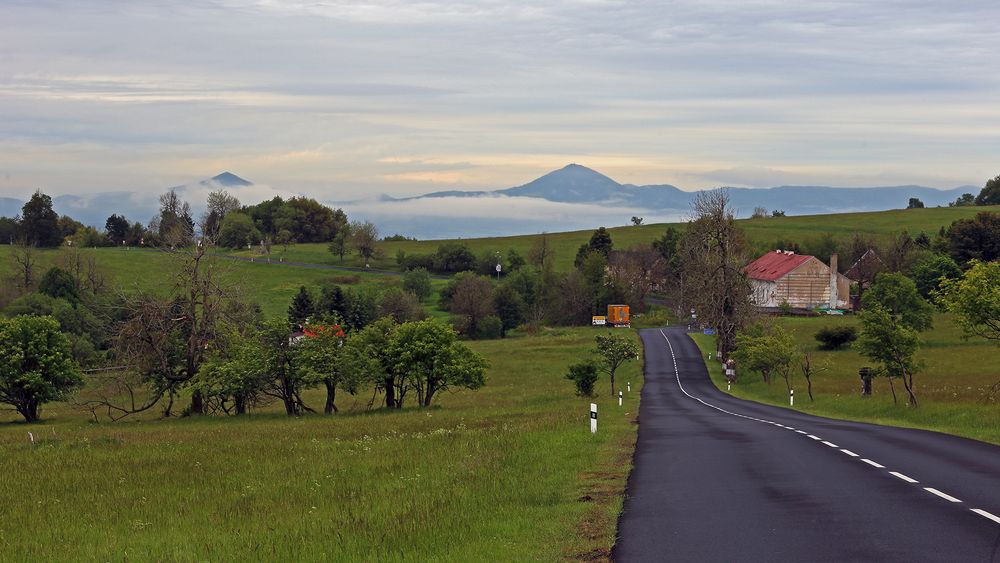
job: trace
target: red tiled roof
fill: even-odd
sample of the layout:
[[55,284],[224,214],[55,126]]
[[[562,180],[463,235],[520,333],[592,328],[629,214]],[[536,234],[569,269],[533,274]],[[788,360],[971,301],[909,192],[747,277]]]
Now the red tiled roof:
[[779,279],[812,258],[812,256],[806,255],[790,254],[780,251],[771,251],[747,265],[744,270],[747,275],[752,279],[767,281],[775,281]]

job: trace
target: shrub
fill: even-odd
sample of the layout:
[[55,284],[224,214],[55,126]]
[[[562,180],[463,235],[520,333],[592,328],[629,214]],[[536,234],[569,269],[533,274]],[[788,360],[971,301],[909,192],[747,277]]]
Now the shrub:
[[502,334],[503,324],[500,318],[495,315],[489,315],[481,320],[478,324],[475,337],[479,339],[495,339],[500,338]]
[[583,397],[593,397],[595,384],[598,378],[598,366],[592,361],[588,360],[577,364],[571,365],[565,378],[574,382],[576,389],[576,395]]
[[431,279],[427,270],[423,268],[418,268],[406,272],[403,277],[403,289],[412,293],[421,301],[426,299],[431,295],[432,291]]
[[825,327],[815,334],[815,339],[820,342],[820,350],[837,350],[845,347],[858,338],[857,328],[853,326],[842,326],[838,327]]

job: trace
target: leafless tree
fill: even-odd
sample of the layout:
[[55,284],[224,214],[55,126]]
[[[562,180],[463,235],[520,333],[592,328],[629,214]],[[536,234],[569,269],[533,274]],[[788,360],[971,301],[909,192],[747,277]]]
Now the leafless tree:
[[[94,401],[106,409],[112,418],[120,418],[151,409],[166,397],[168,402],[163,414],[169,416],[175,394],[198,374],[199,367],[213,348],[223,320],[236,324],[246,321],[252,310],[233,297],[237,293],[230,285],[222,261],[209,255],[208,245],[196,245],[187,249],[168,252],[174,257],[176,275],[171,294],[166,297],[146,294],[140,291],[124,292],[121,297],[124,320],[117,325],[113,338],[115,351],[120,363],[126,368],[111,387],[113,392]],[[205,414],[206,406],[202,394],[196,390],[192,393],[190,411],[195,414]],[[128,401],[121,402],[123,395]]]
[[11,254],[15,272],[15,282],[22,290],[28,290],[34,285],[35,269],[38,259],[35,245],[24,242],[15,245]]
[[552,267],[555,256],[555,254],[548,237],[547,233],[541,233],[534,241],[529,251],[528,256],[529,261],[534,267],[540,271],[546,271]]
[[608,280],[625,294],[626,302],[632,306],[635,311],[640,312],[645,310],[645,299],[650,292],[661,286],[666,278],[667,270],[666,261],[660,252],[655,249],[651,244],[635,245],[626,251],[612,251],[609,255],[607,271]]
[[736,226],[727,190],[713,190],[699,193],[693,203],[696,218],[690,222],[682,243],[682,300],[689,307],[695,309],[701,321],[717,329],[722,357],[726,359],[733,348],[737,331],[751,322],[754,312],[751,300],[751,286],[743,269],[749,258],[746,242],[742,231]]

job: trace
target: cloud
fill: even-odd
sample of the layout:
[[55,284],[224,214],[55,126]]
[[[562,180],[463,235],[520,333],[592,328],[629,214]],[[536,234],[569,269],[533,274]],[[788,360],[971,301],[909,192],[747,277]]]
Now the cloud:
[[985,1],[964,2],[960,8],[928,0],[799,2],[681,0],[668,6],[651,0],[523,3],[383,0],[217,0],[210,2],[107,3],[46,0],[5,4],[0,48],[5,60],[0,75],[0,195],[20,195],[41,187],[54,193],[142,189],[156,190],[228,169],[318,197],[352,198],[373,193],[413,194],[440,188],[500,188],[518,184],[569,162],[583,162],[628,183],[671,183],[686,188],[709,187],[713,182],[755,184],[778,179],[817,185],[884,177],[886,183],[980,184],[994,174],[1000,120],[1000,77],[995,73],[1000,5]]

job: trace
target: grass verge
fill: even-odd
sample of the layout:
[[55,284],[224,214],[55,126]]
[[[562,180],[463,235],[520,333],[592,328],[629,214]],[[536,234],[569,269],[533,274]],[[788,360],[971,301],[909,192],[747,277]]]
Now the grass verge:
[[[925,369],[914,377],[919,408],[905,406],[905,392],[897,382],[898,405],[893,403],[887,380],[879,378],[873,382],[873,396],[860,397],[859,367],[870,363],[852,350],[826,352],[818,350],[812,335],[823,326],[856,323],[855,318],[784,318],[777,321],[796,337],[803,350],[811,354],[814,364],[827,370],[813,376],[814,401],[810,401],[806,391],[806,382],[797,369],[793,372],[792,385],[795,390],[795,410],[822,416],[884,425],[917,428],[947,433],[1000,445],[1000,405],[984,401],[984,392],[1000,375],[1000,356],[988,342],[962,339],[958,330],[947,315],[938,314],[935,319],[935,329],[923,335],[924,345],[917,357],[925,363]],[[739,379],[730,392],[734,396],[790,409],[784,381],[780,377],[765,385],[757,373],[739,372]],[[720,390],[725,390],[726,384],[721,365],[716,361],[706,361],[711,378]],[[705,356],[715,350],[714,337],[693,333],[694,339]]]

